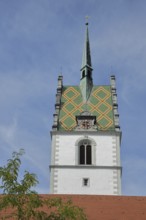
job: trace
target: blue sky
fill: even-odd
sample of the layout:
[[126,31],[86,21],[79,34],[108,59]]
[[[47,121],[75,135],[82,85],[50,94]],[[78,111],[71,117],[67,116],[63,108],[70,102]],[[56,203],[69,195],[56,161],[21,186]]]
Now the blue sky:
[[124,195],[146,195],[146,131],[145,127],[146,123],[146,101],[146,12],[146,0],[140,0],[63,0],[1,0],[0,3],[0,112],[0,165],[5,164],[7,159],[11,157],[12,152],[21,148],[24,148],[26,152],[22,160],[23,163],[22,168],[28,170],[37,174],[40,183],[35,189],[40,193],[49,193],[49,177],[50,145],[51,141],[49,133],[51,129],[53,118],[57,80],[58,75],[62,72],[64,79],[64,84],[71,85],[78,85],[80,78],[80,71],[85,31],[85,16],[89,14],[89,30],[93,71],[94,84],[109,84],[109,80],[111,74],[115,74],[117,81],[117,88],[121,128],[123,133],[122,137],[121,154],[123,170],[122,185],[122,190]]

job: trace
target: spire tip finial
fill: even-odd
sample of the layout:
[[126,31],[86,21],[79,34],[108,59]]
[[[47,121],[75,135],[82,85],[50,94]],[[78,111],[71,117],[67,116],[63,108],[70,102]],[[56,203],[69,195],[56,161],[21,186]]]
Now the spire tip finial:
[[86,21],[85,25],[87,25],[87,27],[89,23],[88,22],[89,16],[87,16],[85,17]]

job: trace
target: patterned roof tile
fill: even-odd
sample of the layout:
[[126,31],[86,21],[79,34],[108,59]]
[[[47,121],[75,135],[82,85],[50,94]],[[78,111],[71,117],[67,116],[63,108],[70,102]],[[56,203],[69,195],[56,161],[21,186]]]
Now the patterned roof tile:
[[97,118],[98,129],[101,130],[114,130],[114,123],[113,108],[111,91],[111,87],[109,86],[93,86],[93,88],[90,96],[86,104],[83,100],[81,92],[79,86],[64,86],[63,89],[61,100],[61,107],[59,117],[59,130],[73,130],[76,126],[76,116],[80,115],[82,112],[86,110],[90,112],[91,114],[96,116]]

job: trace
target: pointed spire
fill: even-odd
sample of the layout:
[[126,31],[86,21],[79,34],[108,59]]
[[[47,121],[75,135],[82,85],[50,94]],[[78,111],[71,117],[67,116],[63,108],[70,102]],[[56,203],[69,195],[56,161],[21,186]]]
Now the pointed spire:
[[89,39],[88,26],[88,22],[86,22],[86,32],[85,43],[83,53],[82,65],[81,70],[81,74],[80,87],[82,94],[83,99],[86,103],[88,100],[88,99],[90,96],[92,89],[93,85],[92,76],[92,69],[93,71],[91,62],[90,47]]
[[91,59],[90,50],[89,34],[88,27],[88,21],[86,24],[86,32],[85,41],[83,53],[82,62],[81,70],[85,67],[87,66],[88,67],[92,69]]

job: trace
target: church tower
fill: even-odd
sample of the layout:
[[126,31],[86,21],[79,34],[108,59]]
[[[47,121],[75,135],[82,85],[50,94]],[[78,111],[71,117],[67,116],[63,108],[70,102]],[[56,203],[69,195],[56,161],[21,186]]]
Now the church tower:
[[78,194],[101,195],[121,195],[121,178],[122,170],[120,160],[120,153],[121,133],[119,123],[119,118],[115,80],[115,76],[111,76],[110,85],[94,85],[92,75],[92,69],[90,48],[88,28],[88,23],[86,23],[86,32],[81,71],[80,85],[67,86],[63,85],[63,76],[58,76],[58,83],[55,108],[54,120],[51,133],[52,143],[51,149],[50,182],[50,193],[55,194]]

